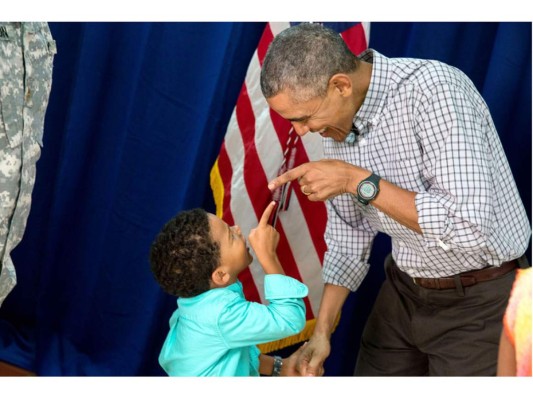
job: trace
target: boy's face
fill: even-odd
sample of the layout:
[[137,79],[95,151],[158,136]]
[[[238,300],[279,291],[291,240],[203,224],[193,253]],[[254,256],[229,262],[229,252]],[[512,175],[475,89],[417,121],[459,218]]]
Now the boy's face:
[[229,227],[228,224],[213,214],[208,214],[211,233],[213,240],[219,243],[220,247],[220,265],[225,267],[232,276],[236,279],[238,274],[246,268],[251,263],[253,259],[248,249],[246,240],[242,234],[238,226]]

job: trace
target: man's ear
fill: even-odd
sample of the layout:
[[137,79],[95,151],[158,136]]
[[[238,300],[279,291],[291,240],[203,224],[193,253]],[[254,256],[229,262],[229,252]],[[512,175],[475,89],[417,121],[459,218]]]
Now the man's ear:
[[217,286],[226,286],[229,281],[230,277],[230,274],[225,271],[224,267],[220,266],[213,271],[213,272],[211,276],[213,283]]
[[331,85],[338,91],[341,96],[345,97],[350,95],[353,89],[352,82],[349,76],[345,74],[339,73],[334,75],[330,78],[329,83]]

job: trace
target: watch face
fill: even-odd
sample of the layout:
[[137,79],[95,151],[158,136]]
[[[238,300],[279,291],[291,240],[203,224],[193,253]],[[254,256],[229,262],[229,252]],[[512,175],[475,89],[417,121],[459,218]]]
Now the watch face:
[[373,198],[376,192],[376,187],[373,183],[369,182],[365,182],[360,186],[359,191],[360,195],[364,198],[369,199]]

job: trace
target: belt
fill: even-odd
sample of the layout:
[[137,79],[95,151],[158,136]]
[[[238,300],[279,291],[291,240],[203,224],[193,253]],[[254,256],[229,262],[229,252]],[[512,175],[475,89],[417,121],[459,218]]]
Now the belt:
[[506,274],[519,267],[518,260],[512,260],[503,263],[498,267],[490,267],[458,274],[454,277],[438,278],[412,278],[414,283],[419,286],[430,289],[435,289],[439,290],[444,289],[452,289],[456,288],[456,281],[460,280],[462,287],[468,287],[484,281],[489,281]]

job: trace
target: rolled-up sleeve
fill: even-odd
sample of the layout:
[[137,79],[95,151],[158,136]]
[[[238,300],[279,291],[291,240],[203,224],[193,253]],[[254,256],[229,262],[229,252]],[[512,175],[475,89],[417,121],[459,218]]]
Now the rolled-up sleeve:
[[427,190],[416,195],[415,202],[418,214],[418,220],[427,247],[439,246],[446,250],[455,250],[478,253],[486,244],[494,214],[493,205],[494,191],[490,158],[491,150],[486,129],[490,129],[489,116],[474,107],[475,102],[467,98],[463,91],[451,85],[440,85],[435,91],[427,103],[420,131],[424,145],[424,162],[423,175],[430,184]]
[[354,197],[350,195],[341,195],[332,200],[327,202],[328,220],[326,228],[325,239],[327,246],[327,250],[324,257],[323,274],[323,281],[327,283],[345,287],[352,291],[357,290],[367,273],[369,268],[368,259],[370,255],[372,244],[377,232],[359,210]]

